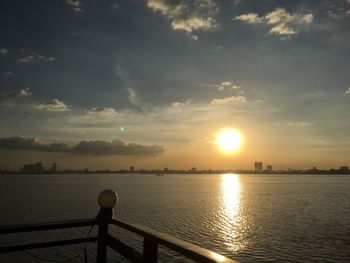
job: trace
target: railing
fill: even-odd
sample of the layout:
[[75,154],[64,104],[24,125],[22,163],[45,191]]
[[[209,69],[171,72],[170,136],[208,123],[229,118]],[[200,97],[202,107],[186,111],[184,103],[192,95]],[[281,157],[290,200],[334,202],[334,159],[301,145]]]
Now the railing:
[[[32,232],[49,230],[73,228],[98,225],[98,235],[93,237],[84,237],[72,239],[37,243],[15,245],[0,247],[0,254],[5,253],[34,249],[53,247],[76,244],[93,242],[97,242],[97,263],[103,263],[107,262],[107,247],[111,248],[132,262],[157,262],[158,258],[158,245],[164,246],[180,254],[197,262],[210,263],[219,262],[234,263],[235,261],[207,249],[202,248],[196,245],[154,230],[144,226],[129,223],[112,217],[112,208],[105,208],[101,207],[99,215],[96,218],[44,223],[21,225],[0,226],[0,235],[5,234],[10,234],[26,232]],[[137,250],[124,243],[110,234],[108,230],[110,225],[114,225],[137,234],[143,237],[143,253],[138,252]]]

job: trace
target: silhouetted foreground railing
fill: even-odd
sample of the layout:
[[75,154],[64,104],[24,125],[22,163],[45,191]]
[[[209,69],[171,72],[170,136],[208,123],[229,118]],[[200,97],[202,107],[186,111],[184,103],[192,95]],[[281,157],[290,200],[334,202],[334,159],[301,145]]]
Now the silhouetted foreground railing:
[[[157,262],[158,258],[158,245],[164,246],[180,254],[197,262],[209,263],[218,262],[229,262],[234,263],[234,261],[221,255],[193,244],[154,230],[147,227],[136,224],[132,224],[112,217],[113,213],[112,208],[101,207],[99,215],[95,218],[55,222],[51,222],[22,225],[18,225],[0,226],[0,235],[5,234],[10,234],[26,232],[33,232],[49,230],[75,228],[88,226],[92,227],[98,225],[98,235],[94,237],[87,237],[38,243],[24,244],[0,247],[0,254],[5,253],[34,249],[54,247],[68,245],[92,242],[97,242],[97,263],[103,263],[107,262],[107,247],[111,248],[132,262]],[[108,230],[110,224],[137,234],[143,237],[143,253],[138,252],[137,250],[124,243],[110,234]]]

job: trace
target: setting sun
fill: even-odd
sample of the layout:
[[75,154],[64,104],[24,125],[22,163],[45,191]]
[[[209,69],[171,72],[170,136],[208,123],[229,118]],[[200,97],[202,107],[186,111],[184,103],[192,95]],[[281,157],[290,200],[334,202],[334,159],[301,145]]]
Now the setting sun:
[[242,142],[242,137],[239,131],[235,129],[229,128],[219,131],[216,137],[216,143],[221,151],[227,153],[231,153],[236,151],[240,149],[242,145],[243,141]]

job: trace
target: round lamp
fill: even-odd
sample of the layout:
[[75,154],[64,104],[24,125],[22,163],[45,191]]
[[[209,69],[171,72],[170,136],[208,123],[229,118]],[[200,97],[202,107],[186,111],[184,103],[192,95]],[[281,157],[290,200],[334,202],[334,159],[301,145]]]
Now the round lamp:
[[102,208],[111,208],[115,207],[116,204],[118,199],[117,194],[112,190],[106,189],[108,190],[103,190],[98,196],[97,201],[98,205]]

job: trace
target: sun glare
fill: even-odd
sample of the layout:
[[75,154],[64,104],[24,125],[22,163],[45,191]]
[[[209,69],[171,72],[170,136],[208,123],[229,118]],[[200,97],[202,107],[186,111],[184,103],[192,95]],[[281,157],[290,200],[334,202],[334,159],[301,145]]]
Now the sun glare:
[[219,131],[216,137],[216,143],[221,151],[227,153],[231,153],[236,151],[240,149],[242,145],[243,141],[242,142],[242,137],[239,131],[235,129],[229,128]]

